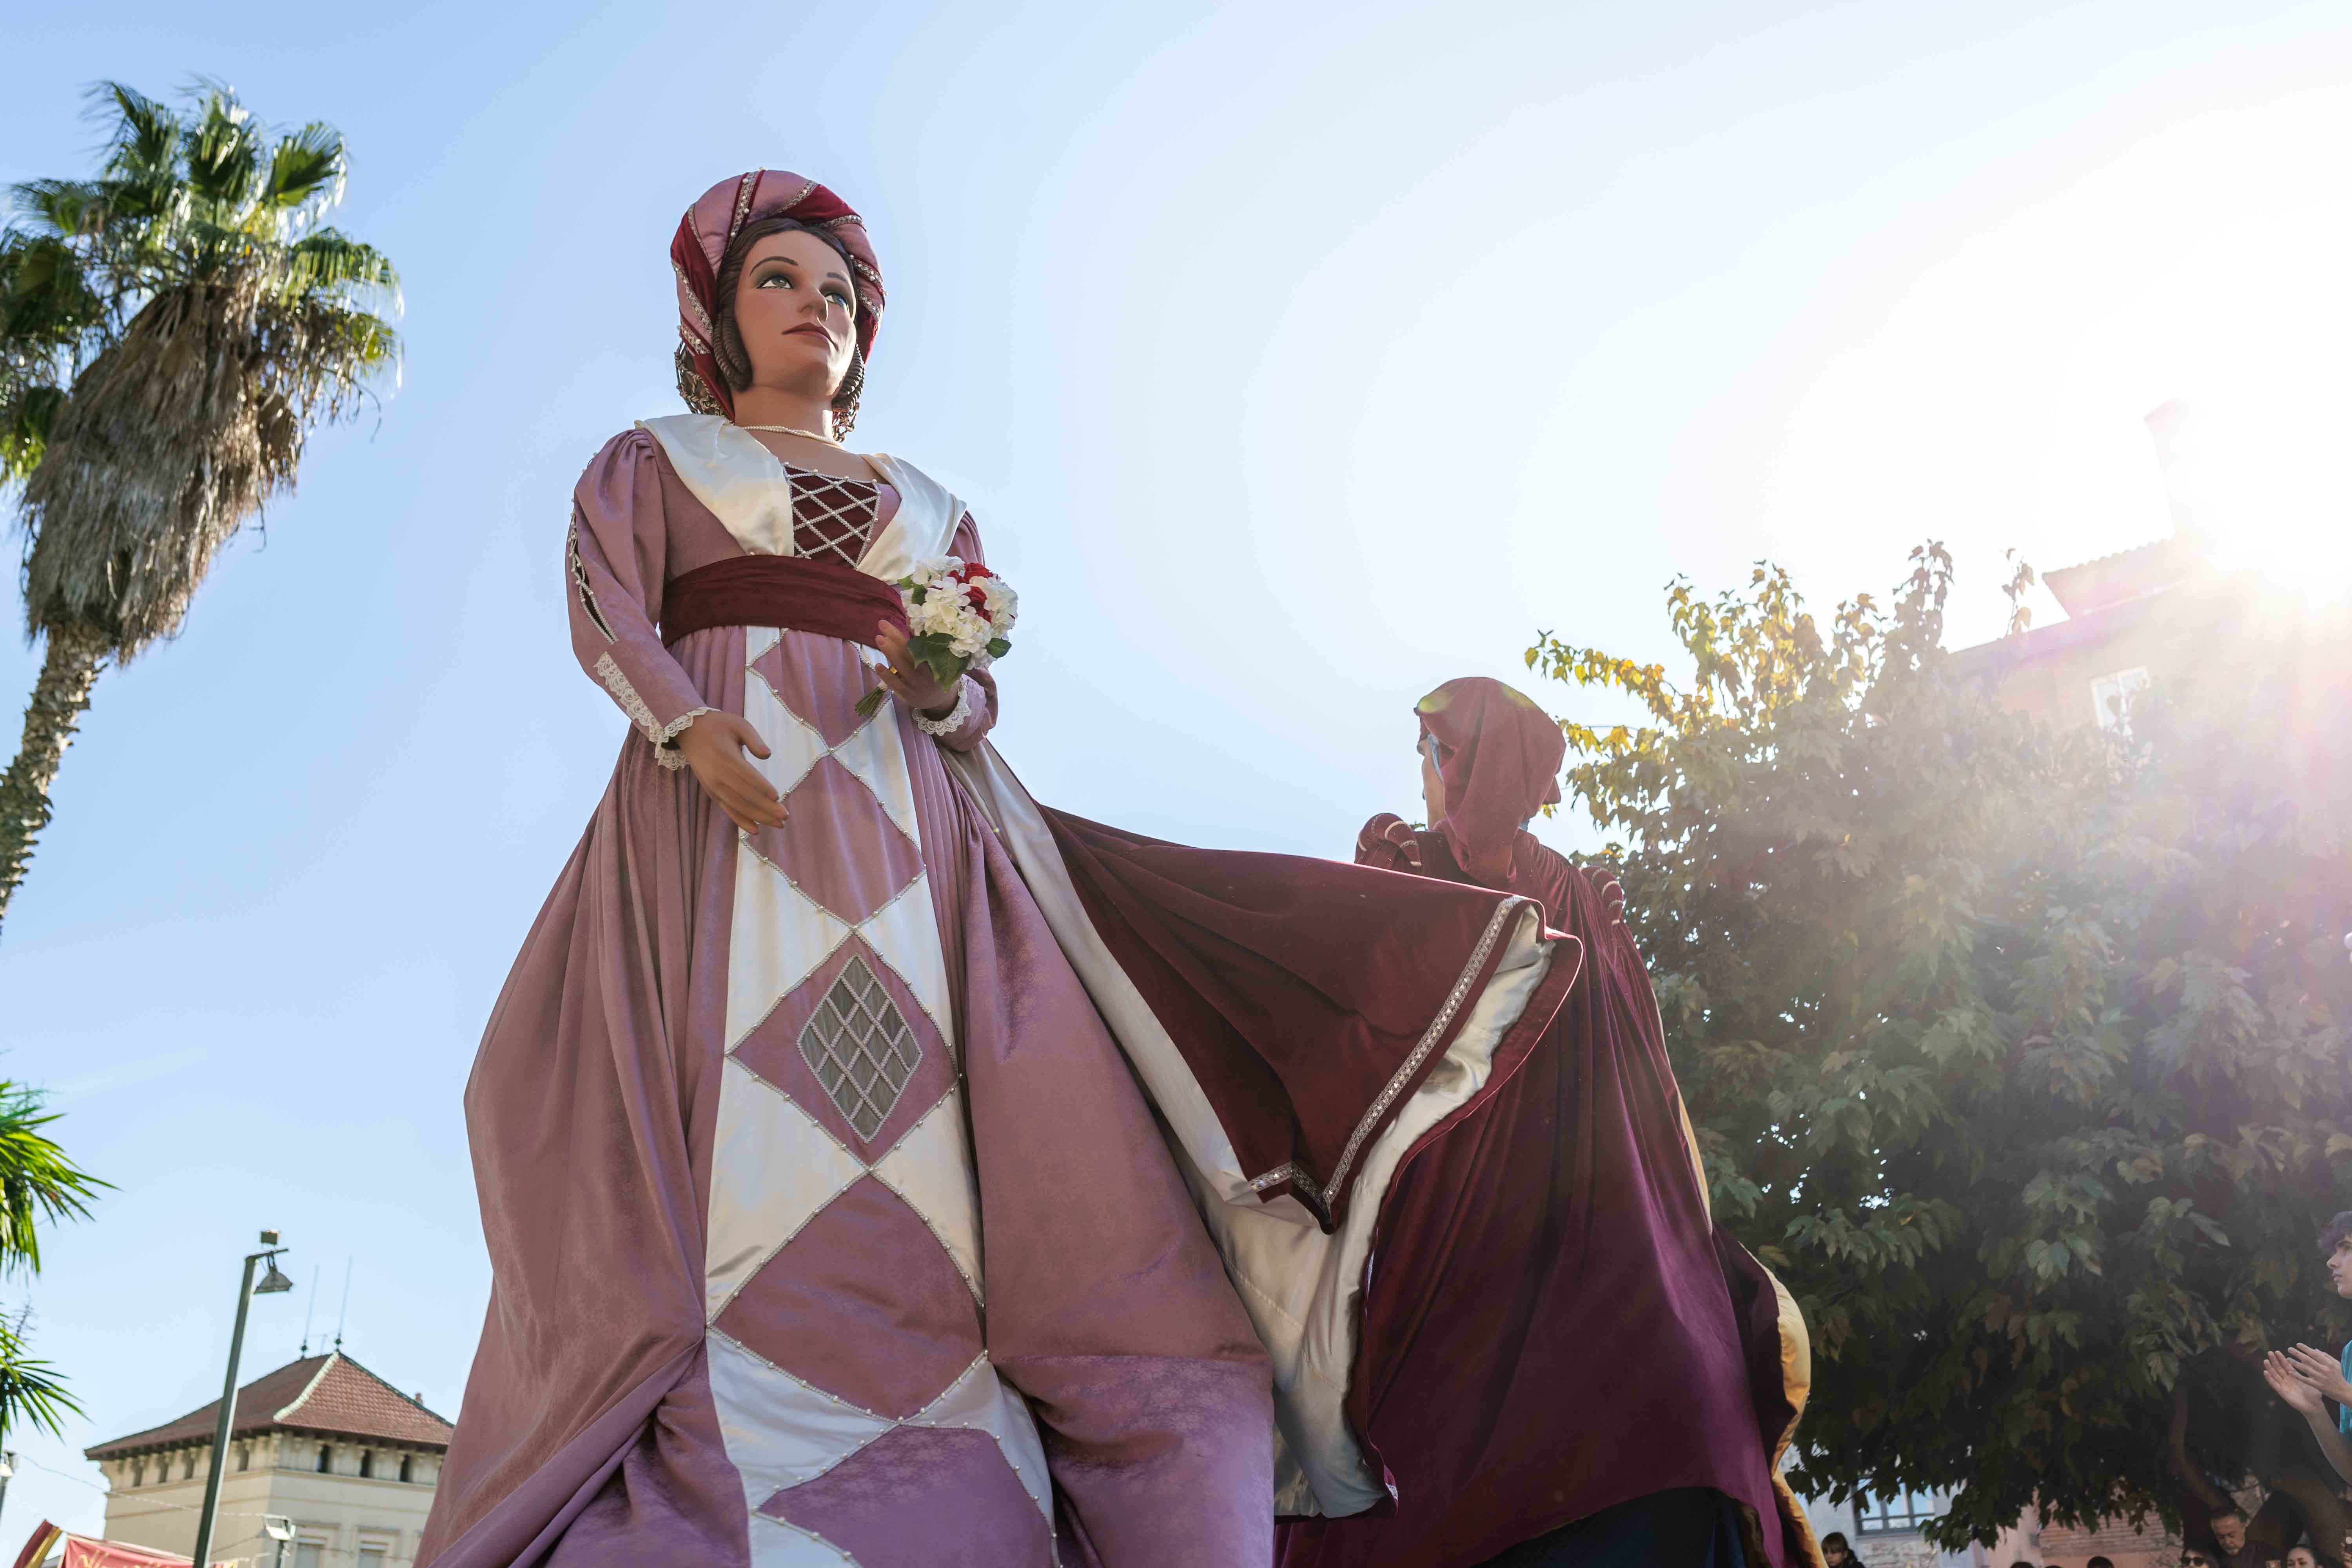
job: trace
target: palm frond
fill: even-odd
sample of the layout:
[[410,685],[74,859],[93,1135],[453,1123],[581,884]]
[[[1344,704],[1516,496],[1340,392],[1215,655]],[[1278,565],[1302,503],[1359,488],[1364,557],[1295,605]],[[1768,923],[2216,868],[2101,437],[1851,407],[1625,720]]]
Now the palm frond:
[[109,80],[93,85],[88,95],[89,118],[112,120],[106,171],[118,178],[139,181],[171,173],[181,140],[181,120],[171,109],[120,82]]
[[197,207],[212,223],[223,226],[240,226],[263,184],[262,135],[240,103],[226,89],[215,87],[205,95],[200,115],[184,131],[182,153],[186,183]]
[[0,229],[0,367],[47,359],[58,348],[68,346],[102,320],[103,300],[91,286],[76,248],[53,236]]
[[22,384],[0,393],[0,484],[21,484],[39,464],[46,451],[48,434],[66,402],[65,391],[52,384]]
[[268,171],[257,196],[263,206],[292,214],[315,202],[321,207],[335,205],[341,198],[346,173],[346,154],[341,134],[326,122],[315,121],[280,138],[272,153]]
[[289,290],[296,293],[372,294],[387,299],[394,314],[399,310],[399,279],[392,264],[382,253],[331,228],[323,228],[303,237],[288,248],[287,278]]
[[42,1130],[58,1120],[58,1113],[46,1111],[39,1090],[0,1080],[0,1271],[37,1273],[40,1266],[38,1224],[87,1216],[89,1203],[106,1184],[79,1170]]
[[85,1413],[67,1391],[63,1380],[53,1372],[49,1363],[26,1356],[21,1325],[0,1321],[0,1436],[26,1424],[62,1437],[63,1416]]
[[81,238],[97,231],[107,209],[103,182],[38,179],[16,184],[10,188],[10,195],[20,221],[29,220],[29,231],[62,239]]

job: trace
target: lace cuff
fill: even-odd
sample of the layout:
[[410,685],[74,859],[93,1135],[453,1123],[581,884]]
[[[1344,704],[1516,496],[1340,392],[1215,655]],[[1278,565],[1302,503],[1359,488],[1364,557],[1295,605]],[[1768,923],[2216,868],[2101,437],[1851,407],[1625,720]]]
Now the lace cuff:
[[953,709],[943,718],[933,720],[918,710],[913,711],[914,722],[920,731],[935,737],[944,737],[961,729],[972,715],[974,682],[967,677],[960,680],[958,700]]
[[600,656],[593,669],[618,702],[633,723],[654,747],[656,762],[664,770],[676,771],[685,767],[685,760],[675,745],[676,740],[698,716],[715,710],[706,706],[691,709],[665,726],[656,722],[654,713],[609,653]]
[[677,739],[698,717],[716,710],[708,707],[698,707],[688,711],[650,737],[654,743],[656,764],[667,771],[678,771],[686,766],[685,758],[676,744]]

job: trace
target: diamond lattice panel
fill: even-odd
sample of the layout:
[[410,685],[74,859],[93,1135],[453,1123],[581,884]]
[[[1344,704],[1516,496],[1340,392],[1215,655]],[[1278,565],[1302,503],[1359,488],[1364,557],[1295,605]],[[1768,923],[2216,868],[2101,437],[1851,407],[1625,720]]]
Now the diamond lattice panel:
[[800,1053],[835,1105],[862,1139],[873,1139],[920,1064],[921,1047],[919,1038],[865,960],[853,956],[829,989],[797,1039]]
[[[933,1026],[918,995],[872,946],[851,935],[737,1042],[730,1057],[788,1095],[856,1155],[870,1163],[881,1158],[954,1087],[957,1073],[945,1040]],[[858,1101],[840,1102],[828,1089],[800,1047],[803,1032],[817,1017],[828,994],[852,963],[861,963],[896,1010],[914,1040],[915,1066],[889,1110],[866,1137],[848,1116]]]

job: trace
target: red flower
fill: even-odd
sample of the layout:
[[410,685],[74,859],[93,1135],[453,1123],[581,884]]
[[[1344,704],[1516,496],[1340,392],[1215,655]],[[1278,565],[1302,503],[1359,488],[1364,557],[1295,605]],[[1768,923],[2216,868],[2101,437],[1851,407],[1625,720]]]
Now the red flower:
[[966,587],[965,593],[968,602],[971,607],[985,614],[986,608],[986,595],[984,590],[977,586]]

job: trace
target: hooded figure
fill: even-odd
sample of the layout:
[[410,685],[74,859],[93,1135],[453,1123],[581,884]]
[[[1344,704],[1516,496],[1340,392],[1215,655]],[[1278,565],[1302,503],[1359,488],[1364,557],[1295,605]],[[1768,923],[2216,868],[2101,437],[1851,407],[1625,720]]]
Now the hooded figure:
[[1347,1408],[1365,1447],[1385,1464],[1395,1499],[1392,1515],[1286,1524],[1281,1568],[1468,1568],[1486,1563],[1699,1568],[1819,1561],[1807,1527],[1776,1471],[1808,1382],[1803,1323],[1776,1280],[1712,1220],[1644,966],[1620,916],[1624,898],[1613,879],[1580,869],[1524,830],[1530,816],[1560,798],[1561,731],[1530,699],[1497,680],[1450,680],[1416,705],[1432,827],[1416,829],[1384,813],[1359,838],[1359,864],[1511,892],[1540,902],[1553,929],[1581,938],[1588,958],[1550,1029],[1488,1097],[1435,1130],[1406,1155],[1382,1217]]

